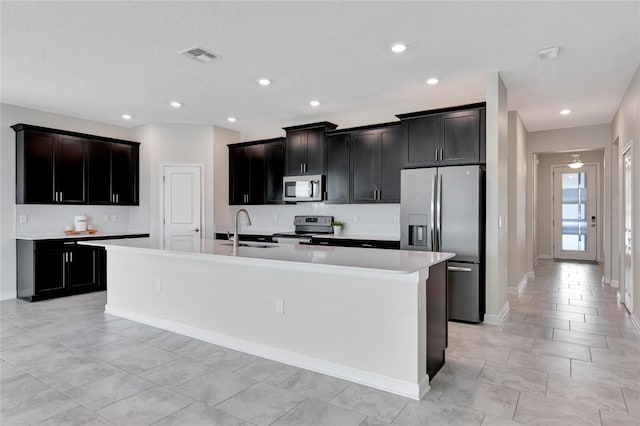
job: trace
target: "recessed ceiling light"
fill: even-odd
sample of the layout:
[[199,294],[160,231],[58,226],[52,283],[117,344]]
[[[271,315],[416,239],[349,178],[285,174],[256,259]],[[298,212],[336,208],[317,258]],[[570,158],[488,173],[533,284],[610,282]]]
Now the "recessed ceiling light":
[[236,122],[238,120],[234,117],[228,117],[227,120],[228,121],[232,123]]
[[571,112],[571,110],[569,109],[562,109],[560,112],[561,115],[569,115]]
[[396,43],[391,46],[391,50],[395,53],[400,53],[404,52],[407,48],[407,47],[405,44],[401,43]]
[[257,81],[259,85],[266,86],[267,86],[271,84],[271,81],[269,79],[265,78],[261,78]]
[[312,100],[308,103],[313,107],[318,107],[320,104],[321,103],[317,100]]
[[430,85],[434,85],[438,84],[439,80],[438,78],[433,77],[426,80],[426,83]]
[[122,119],[127,120],[133,119],[131,118],[133,117],[129,114],[122,114]]
[[174,101],[170,102],[170,105],[174,108],[179,108],[183,105],[179,102],[177,101]]

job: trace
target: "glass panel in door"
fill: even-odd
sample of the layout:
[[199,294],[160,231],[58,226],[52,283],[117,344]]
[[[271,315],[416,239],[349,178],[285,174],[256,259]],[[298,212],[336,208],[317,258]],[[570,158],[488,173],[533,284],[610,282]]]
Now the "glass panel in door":
[[561,177],[562,181],[562,250],[586,251],[588,243],[587,238],[587,222],[586,218],[587,204],[587,191],[586,184],[587,178],[585,172],[578,172],[576,173],[562,173]]

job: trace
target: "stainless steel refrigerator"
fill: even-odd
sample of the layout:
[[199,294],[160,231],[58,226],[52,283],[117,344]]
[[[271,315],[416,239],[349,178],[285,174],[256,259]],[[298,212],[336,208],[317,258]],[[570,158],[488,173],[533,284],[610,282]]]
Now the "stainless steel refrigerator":
[[484,235],[485,223],[485,175],[483,167],[473,165],[415,169],[406,169],[401,171],[401,248],[407,250],[439,251],[456,253],[455,257],[448,262],[448,316],[450,320],[478,323],[484,321],[485,307]]

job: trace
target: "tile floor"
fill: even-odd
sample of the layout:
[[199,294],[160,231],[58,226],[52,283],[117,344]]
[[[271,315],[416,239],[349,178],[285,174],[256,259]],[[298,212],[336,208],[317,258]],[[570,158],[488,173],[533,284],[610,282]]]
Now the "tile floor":
[[359,385],[224,348],[104,314],[105,293],[97,293],[30,304],[14,300],[0,303],[1,425],[6,426],[27,424],[48,425],[264,425],[417,425],[640,425],[640,337],[623,307],[617,303],[614,290],[601,285],[601,268],[595,265],[546,261],[538,263],[533,278],[519,297],[510,297],[511,312],[501,326],[450,324],[448,363],[432,382],[432,388],[423,401],[414,401]]

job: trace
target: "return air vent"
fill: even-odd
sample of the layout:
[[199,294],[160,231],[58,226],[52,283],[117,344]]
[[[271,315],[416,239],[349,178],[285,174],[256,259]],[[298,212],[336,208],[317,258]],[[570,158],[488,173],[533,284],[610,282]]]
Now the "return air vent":
[[214,54],[198,46],[195,46],[179,52],[178,52],[190,58],[203,62],[209,62],[217,57]]

